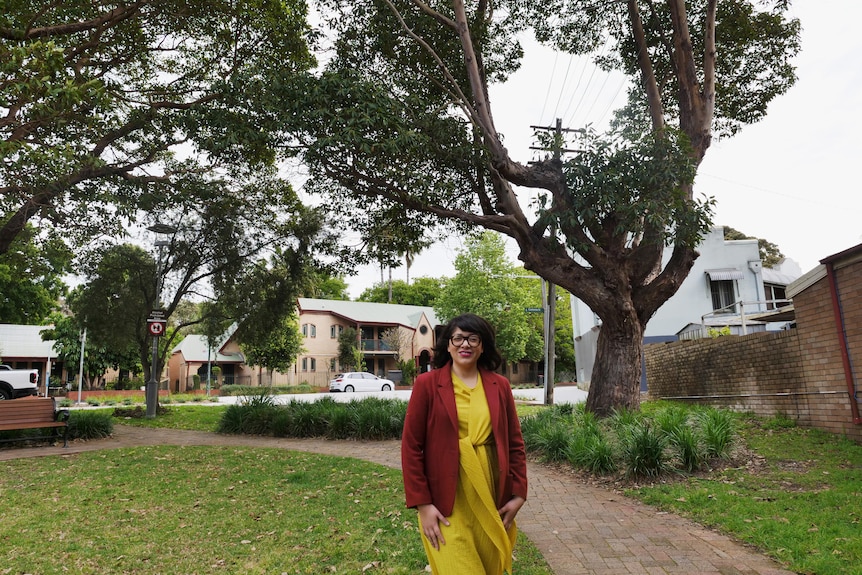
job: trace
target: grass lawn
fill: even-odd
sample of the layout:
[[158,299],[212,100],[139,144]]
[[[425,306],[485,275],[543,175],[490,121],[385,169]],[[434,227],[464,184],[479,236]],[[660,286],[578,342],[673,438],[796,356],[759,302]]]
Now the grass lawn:
[[747,449],[744,457],[736,459],[730,467],[705,474],[629,487],[625,493],[655,507],[678,513],[761,549],[796,573],[820,575],[862,575],[862,446],[836,436],[815,430],[798,428],[781,418],[766,420],[743,416],[740,420],[740,432]]
[[[424,574],[426,559],[420,542],[416,512],[405,508],[400,471],[359,460],[264,448],[158,446],[88,452],[70,456],[30,458],[5,462],[0,467],[0,573],[37,574],[69,573],[86,574],[295,574],[351,573]],[[224,407],[171,405],[167,414],[153,419],[118,419],[119,424],[212,430]],[[533,544],[521,536],[515,550],[518,575],[551,575],[551,571]]]
[[[4,462],[0,476],[0,574],[7,573],[277,573],[339,573],[348,572],[421,573],[425,565],[414,512],[404,509],[400,472],[362,461],[269,449],[194,447],[151,447]],[[680,514],[755,547],[781,562],[788,569],[804,575],[862,575],[862,446],[829,434],[796,427],[784,418],[763,419],[739,415],[740,449],[732,461],[692,475],[670,475],[642,482],[601,477],[595,479],[655,507]],[[122,424],[211,431],[227,406],[171,405],[166,414],[153,419],[117,419]],[[522,536],[516,549],[516,572],[520,575],[551,573],[535,547]],[[533,414],[542,407],[520,406],[519,414]]]

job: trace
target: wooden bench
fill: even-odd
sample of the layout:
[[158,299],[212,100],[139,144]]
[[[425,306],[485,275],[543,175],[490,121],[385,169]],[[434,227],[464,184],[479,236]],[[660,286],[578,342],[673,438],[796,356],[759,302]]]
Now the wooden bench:
[[62,409],[57,411],[54,397],[35,397],[4,401],[0,401],[0,431],[35,429],[51,429],[50,435],[44,435],[33,437],[19,437],[0,439],[0,441],[18,441],[36,439],[60,438],[61,434],[64,441],[63,448],[68,446],[68,421],[70,414],[68,410]]

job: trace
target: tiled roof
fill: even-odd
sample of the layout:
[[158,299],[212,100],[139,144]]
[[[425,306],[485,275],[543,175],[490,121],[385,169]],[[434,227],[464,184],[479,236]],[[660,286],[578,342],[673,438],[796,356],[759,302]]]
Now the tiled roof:
[[195,334],[186,336],[178,345],[173,348],[172,355],[178,352],[181,352],[186,362],[205,362],[209,361],[223,363],[242,363],[246,360],[241,352],[230,354],[221,353],[221,349],[230,339],[238,327],[234,324],[229,327],[216,344],[209,348],[206,337],[202,335]]
[[206,337],[202,335],[188,335],[176,346],[172,349],[172,354],[181,352],[186,362],[205,362],[210,361],[219,363],[244,362],[245,358],[241,353],[231,354],[227,354],[219,353],[216,349],[208,350]]
[[300,312],[314,311],[331,313],[358,323],[397,324],[416,329],[424,315],[433,328],[440,323],[432,307],[335,300],[329,300],[309,298],[298,298],[298,306]]

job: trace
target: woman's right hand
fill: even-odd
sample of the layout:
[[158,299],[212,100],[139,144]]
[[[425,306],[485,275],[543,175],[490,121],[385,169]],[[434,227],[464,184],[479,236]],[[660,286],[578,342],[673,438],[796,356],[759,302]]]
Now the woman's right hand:
[[433,547],[439,551],[441,545],[445,545],[445,540],[439,526],[440,522],[449,527],[449,522],[433,504],[418,505],[420,524],[423,533]]

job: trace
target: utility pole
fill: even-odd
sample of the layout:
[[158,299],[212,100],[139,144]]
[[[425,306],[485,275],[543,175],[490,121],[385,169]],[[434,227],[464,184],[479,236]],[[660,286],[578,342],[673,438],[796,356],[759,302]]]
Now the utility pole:
[[[556,304],[556,287],[552,282],[543,280],[542,288],[544,313],[545,367],[544,398],[544,405],[553,405],[554,401],[555,367],[555,326]],[[562,129],[562,119],[557,118],[554,127],[544,126],[530,126],[536,130],[554,131],[554,142],[551,149],[554,159],[560,161],[562,152],[572,152],[576,150],[562,149],[563,142],[562,138],[563,132],[583,132],[583,130],[569,129]],[[556,236],[556,227],[552,224],[550,231],[552,236]],[[549,151],[547,148],[531,147],[530,149]]]

